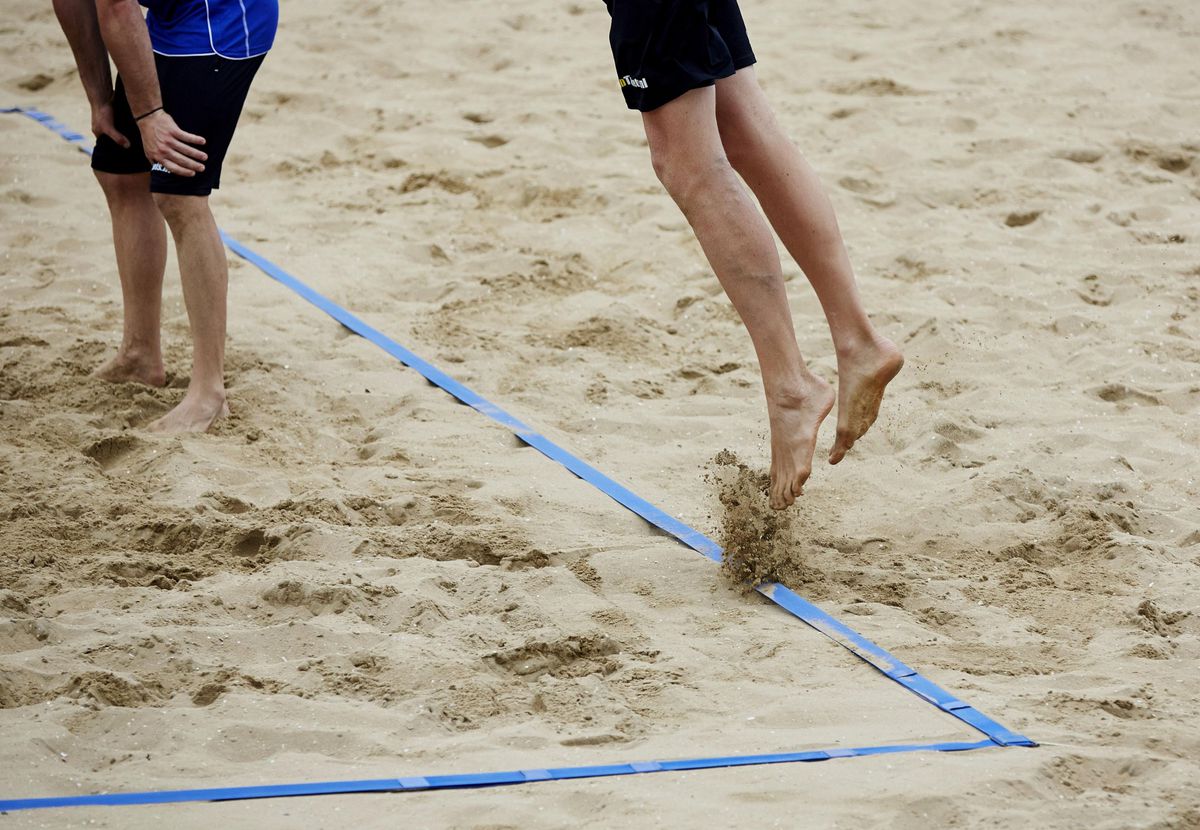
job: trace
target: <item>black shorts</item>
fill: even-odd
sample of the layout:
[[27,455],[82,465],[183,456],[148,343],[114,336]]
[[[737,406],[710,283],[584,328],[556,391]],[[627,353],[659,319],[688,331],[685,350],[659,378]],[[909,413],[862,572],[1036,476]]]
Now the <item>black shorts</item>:
[[737,0],[605,0],[612,19],[610,40],[620,84],[628,106],[644,112],[657,108],[690,90],[710,85],[756,62]]
[[231,60],[214,55],[174,57],[155,54],[155,61],[164,108],[183,130],[204,137],[206,141],[202,148],[207,155],[205,170],[191,177],[173,175],[159,165],[152,166],[145,156],[138,128],[126,97],[122,79],[118,75],[113,101],[115,127],[130,141],[131,146],[125,149],[105,135],[97,139],[91,165],[94,170],[116,174],[151,173],[150,188],[152,192],[183,195],[206,195],[219,186],[222,165],[252,81],[265,56],[241,60]]

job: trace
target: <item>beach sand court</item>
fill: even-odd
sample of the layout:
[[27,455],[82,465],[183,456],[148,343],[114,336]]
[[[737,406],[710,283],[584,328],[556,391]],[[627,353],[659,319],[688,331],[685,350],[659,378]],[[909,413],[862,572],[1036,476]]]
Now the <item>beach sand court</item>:
[[[1022,1],[995,6],[858,2],[838,11],[775,0],[743,2],[765,89],[832,194],[869,307],[909,359],[875,428],[836,469],[820,463],[789,523],[796,554],[771,564],[790,586],[1040,748],[909,755],[464,791],[22,813],[1,817],[5,826],[338,827],[781,826],[1190,828],[1200,826],[1200,708],[1194,684],[1200,641],[1200,146],[1194,133],[1200,20],[1189,2],[1106,2],[1087,9]],[[165,438],[142,429],[183,396],[191,354],[175,259],[168,262],[164,308],[167,387],[104,384],[89,375],[120,340],[121,306],[104,201],[80,153],[26,118],[0,117],[0,668],[1,797],[403,776],[982,737],[912,695],[626,510],[233,256],[227,377],[232,414],[210,434]],[[653,178],[638,117],[626,111],[611,75],[604,4],[463,1],[454,8],[357,2],[332,15],[326,3],[292,0],[250,97],[213,206],[230,234],[684,522],[716,538],[724,521],[712,460],[723,449],[756,469],[767,466],[765,420],[752,348],[677,209]],[[21,10],[0,34],[0,104],[37,106],[82,131],[90,121],[69,52],[48,6]],[[800,344],[816,373],[837,380],[827,327],[802,274],[785,263]]]

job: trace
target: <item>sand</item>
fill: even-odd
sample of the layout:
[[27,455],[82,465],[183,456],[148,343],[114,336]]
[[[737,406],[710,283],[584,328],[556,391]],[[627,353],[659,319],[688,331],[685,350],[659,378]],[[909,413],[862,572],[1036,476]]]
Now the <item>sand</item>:
[[[1041,742],[1039,749],[864,759],[459,792],[12,814],[4,826],[339,827],[781,826],[1190,828],[1200,826],[1200,608],[1200,138],[1196,133],[1200,14],[1185,0],[1083,4],[813,3],[745,0],[763,82],[786,125],[829,185],[874,318],[909,358],[876,428],[840,467],[819,466],[781,535],[795,540],[770,571],[988,713]],[[141,429],[180,398],[189,372],[186,318],[172,262],[164,312],[170,383],[165,390],[106,385],[87,376],[119,340],[120,302],[102,198],[78,152],[23,118],[2,117],[0,166],[0,694],[4,796],[393,776],[973,737],[971,730],[935,711],[578,480],[243,263],[231,261],[229,384],[233,416],[209,436],[161,438]],[[727,523],[710,460],[725,448],[754,471],[766,467],[765,423],[752,349],[681,217],[653,178],[638,121],[614,90],[602,3],[460,2],[453,7],[290,0],[278,42],[254,86],[214,209],[229,232],[681,519],[716,537]],[[0,103],[38,105],[81,130],[89,121],[71,59],[48,6],[9,7],[0,34]],[[828,333],[810,289],[787,263],[801,348],[819,374],[836,379]]]

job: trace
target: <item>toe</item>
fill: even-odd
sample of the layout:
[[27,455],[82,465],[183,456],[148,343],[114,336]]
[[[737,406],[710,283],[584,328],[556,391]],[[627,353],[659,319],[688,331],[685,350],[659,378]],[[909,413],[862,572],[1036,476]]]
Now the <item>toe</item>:
[[775,510],[782,510],[789,506],[794,499],[791,494],[791,486],[789,480],[781,477],[772,483],[770,503],[770,507]]
[[793,498],[798,497],[803,495],[803,488],[810,475],[810,471],[802,470],[791,483],[790,488],[790,493]]
[[852,433],[849,429],[843,428],[839,428],[829,458],[830,464],[836,464],[841,461],[854,444],[854,438]]
[[778,478],[772,475],[771,484],[769,490],[769,504],[772,509],[778,510],[783,508],[781,489],[778,483]]

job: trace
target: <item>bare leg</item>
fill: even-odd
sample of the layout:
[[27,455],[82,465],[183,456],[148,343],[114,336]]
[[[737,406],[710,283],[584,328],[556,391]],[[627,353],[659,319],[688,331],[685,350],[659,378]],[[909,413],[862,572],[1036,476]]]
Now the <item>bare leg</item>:
[[160,339],[161,295],[166,258],[166,235],[163,219],[150,194],[148,173],[121,175],[96,171],[95,175],[106,197],[112,222],[113,240],[123,299],[123,336],[117,354],[93,372],[96,377],[112,382],[138,382],[153,386],[162,386],[165,382]]
[[717,115],[721,137],[730,161],[755,194],[781,240],[811,282],[827,317],[837,354],[839,374],[838,431],[829,462],[836,464],[876,420],[886,384],[900,371],[904,359],[896,346],[874,329],[865,311],[831,202],[824,191],[817,176],[778,123],[750,67],[717,82]]
[[717,129],[714,88],[696,89],[643,116],[655,172],[686,216],[723,287],[749,331],[761,368],[771,430],[771,505],[779,510],[793,503],[810,474],[818,427],[834,404],[830,386],[807,370],[797,345],[777,251],[770,230],[726,158]]
[[189,385],[184,398],[174,409],[150,425],[151,430],[170,433],[206,431],[220,418],[228,414],[223,378],[228,270],[224,249],[206,197],[154,194],[154,198],[174,237],[193,342],[193,366]]

